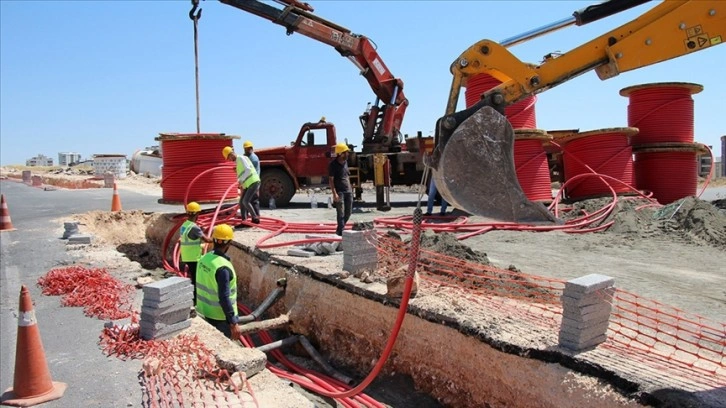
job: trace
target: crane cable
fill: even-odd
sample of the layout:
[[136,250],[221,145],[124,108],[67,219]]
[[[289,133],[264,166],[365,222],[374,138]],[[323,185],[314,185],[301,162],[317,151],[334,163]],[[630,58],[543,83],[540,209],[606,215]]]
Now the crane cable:
[[199,5],[199,0],[192,0],[192,8],[189,13],[189,18],[193,21],[194,31],[194,48],[195,70],[195,89],[196,111],[196,132],[200,134],[200,109],[199,86],[199,74],[198,51],[198,22],[201,17],[202,9],[198,7]]

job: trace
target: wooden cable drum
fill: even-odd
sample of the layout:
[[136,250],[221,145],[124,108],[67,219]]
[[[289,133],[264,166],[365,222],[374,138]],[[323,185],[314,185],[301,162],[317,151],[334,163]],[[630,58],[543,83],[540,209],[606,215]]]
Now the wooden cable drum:
[[515,129],[514,152],[514,160],[517,177],[521,187],[527,198],[532,201],[551,201],[552,197],[550,175],[547,154],[543,145],[551,140],[551,136],[544,130],[532,129]]
[[619,94],[629,98],[628,113],[628,126],[639,128],[639,133],[632,139],[632,147],[657,143],[692,143],[694,139],[694,102],[691,96],[702,91],[704,86],[691,83],[672,82],[635,85],[622,89]]
[[[226,190],[231,184],[236,182],[235,164],[224,159],[222,152],[224,147],[233,145],[233,140],[241,137],[220,133],[193,133],[189,134],[173,133],[162,133],[155,140],[160,141],[160,147],[162,152],[162,197],[158,202],[164,204],[185,204],[192,200],[201,203],[216,203],[221,200]],[[239,191],[235,188],[227,195],[226,200],[235,200],[239,198]],[[205,172],[192,184],[193,180],[203,172]]]
[[582,174],[590,174],[595,173],[610,176],[620,182],[616,182],[606,178],[590,177],[580,177],[567,185],[565,192],[568,199],[575,200],[608,196],[612,195],[611,188],[618,194],[630,193],[634,178],[633,174],[632,151],[630,143],[631,138],[638,133],[638,129],[626,127],[627,128],[613,128],[574,133],[560,138],[555,141],[563,148],[564,177],[566,182]]
[[[536,119],[535,104],[537,99],[535,95],[531,95],[505,108],[505,115],[512,125],[513,129],[532,129],[536,128]],[[476,74],[467,79],[465,95],[466,107],[468,108],[480,101],[481,95],[501,84],[503,82],[488,74]]]
[[659,203],[665,205],[686,197],[695,195],[697,190],[698,164],[697,158],[699,154],[704,154],[709,151],[700,143],[664,143],[651,145],[634,149],[634,165],[636,185],[638,189],[650,192]]

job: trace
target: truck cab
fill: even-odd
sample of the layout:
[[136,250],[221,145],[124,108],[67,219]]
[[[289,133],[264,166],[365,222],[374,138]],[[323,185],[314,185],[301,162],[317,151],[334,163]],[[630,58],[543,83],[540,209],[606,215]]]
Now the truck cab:
[[323,118],[315,123],[309,122],[302,125],[295,141],[291,142],[290,146],[267,148],[263,148],[255,151],[260,160],[261,172],[260,200],[262,205],[269,205],[270,198],[274,198],[276,206],[284,206],[288,204],[298,189],[303,189],[319,187],[327,187],[328,165],[331,159],[331,153],[337,141],[335,126]]

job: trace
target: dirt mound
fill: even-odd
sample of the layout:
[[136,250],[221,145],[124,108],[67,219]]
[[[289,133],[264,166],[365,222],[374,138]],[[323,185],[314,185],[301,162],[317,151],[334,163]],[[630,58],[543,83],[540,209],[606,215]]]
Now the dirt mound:
[[486,265],[491,265],[486,253],[479,252],[474,250],[468,246],[461,243],[454,235],[447,233],[443,233],[437,234],[430,231],[424,231],[421,237],[421,248],[427,249],[432,251],[463,260],[474,262]]
[[[689,243],[710,245],[719,248],[726,248],[726,211],[719,209],[725,204],[718,200],[712,203],[693,197],[687,197],[668,205],[657,207],[648,205],[649,201],[638,198],[620,198],[611,214],[599,224],[613,222],[607,231],[612,233],[629,235],[633,238],[647,238],[655,236],[676,236]],[[586,213],[592,214],[611,203],[612,198],[600,198],[577,202],[571,206],[572,210],[565,214],[564,219],[569,220],[579,217]]]

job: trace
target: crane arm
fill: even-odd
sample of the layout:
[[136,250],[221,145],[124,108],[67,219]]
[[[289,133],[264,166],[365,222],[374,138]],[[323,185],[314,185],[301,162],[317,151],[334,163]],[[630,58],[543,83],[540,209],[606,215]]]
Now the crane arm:
[[[348,29],[313,14],[313,9],[306,3],[302,3],[296,0],[279,0],[286,6],[281,9],[257,0],[219,0],[223,3],[266,19],[274,23],[285,27],[288,35],[298,33],[333,47],[337,51],[352,62],[366,79],[377,98],[376,104],[360,118],[364,131],[363,143],[379,147],[372,150],[385,151],[392,144],[396,144],[408,102],[403,91],[403,81],[392,74],[377,52],[373,43],[365,36],[353,33]],[[379,100],[382,105],[378,106]]]

